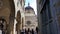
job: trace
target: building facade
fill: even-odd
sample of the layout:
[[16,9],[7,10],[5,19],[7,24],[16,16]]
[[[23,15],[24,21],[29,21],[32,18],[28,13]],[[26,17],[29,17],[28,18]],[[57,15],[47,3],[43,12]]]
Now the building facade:
[[29,2],[27,7],[25,7],[25,13],[24,11],[25,18],[24,29],[29,30],[27,29],[33,30],[31,29],[36,30],[36,28],[38,25],[37,19],[37,15],[35,14],[34,10],[29,4]]
[[60,7],[60,3],[59,2],[60,0],[37,0],[37,6],[38,14],[37,12],[38,16],[38,20],[39,28],[39,32],[42,34],[60,34],[59,31],[60,33],[59,29],[60,23],[59,25],[60,19],[59,21],[60,18],[59,17],[60,13],[59,15],[60,9],[59,11]]

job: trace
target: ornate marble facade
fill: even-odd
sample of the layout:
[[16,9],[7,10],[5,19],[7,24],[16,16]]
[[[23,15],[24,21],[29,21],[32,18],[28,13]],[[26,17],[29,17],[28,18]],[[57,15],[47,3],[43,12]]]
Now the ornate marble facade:
[[24,11],[25,18],[24,29],[30,29],[30,30],[34,29],[35,31],[35,29],[38,25],[37,19],[37,15],[35,14],[34,10],[29,4],[29,2],[27,7],[25,7],[25,13]]

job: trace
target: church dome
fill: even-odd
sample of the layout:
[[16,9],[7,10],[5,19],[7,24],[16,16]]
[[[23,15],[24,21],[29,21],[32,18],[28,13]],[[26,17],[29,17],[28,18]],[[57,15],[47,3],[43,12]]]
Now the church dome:
[[30,6],[25,7],[25,11],[26,10],[32,9],[32,10],[34,9]]
[[27,7],[25,7],[25,10],[31,10],[29,9],[35,10],[30,6],[29,2]]

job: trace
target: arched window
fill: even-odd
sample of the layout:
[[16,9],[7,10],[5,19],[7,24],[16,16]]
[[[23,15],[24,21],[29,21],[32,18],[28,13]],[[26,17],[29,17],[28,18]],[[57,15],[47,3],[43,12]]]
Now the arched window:
[[19,23],[21,19],[20,9],[17,13],[16,19]]

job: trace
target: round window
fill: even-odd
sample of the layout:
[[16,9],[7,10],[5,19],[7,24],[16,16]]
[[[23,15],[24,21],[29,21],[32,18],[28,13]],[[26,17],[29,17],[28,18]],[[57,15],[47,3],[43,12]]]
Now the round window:
[[30,25],[31,23],[31,21],[27,21],[27,25]]

